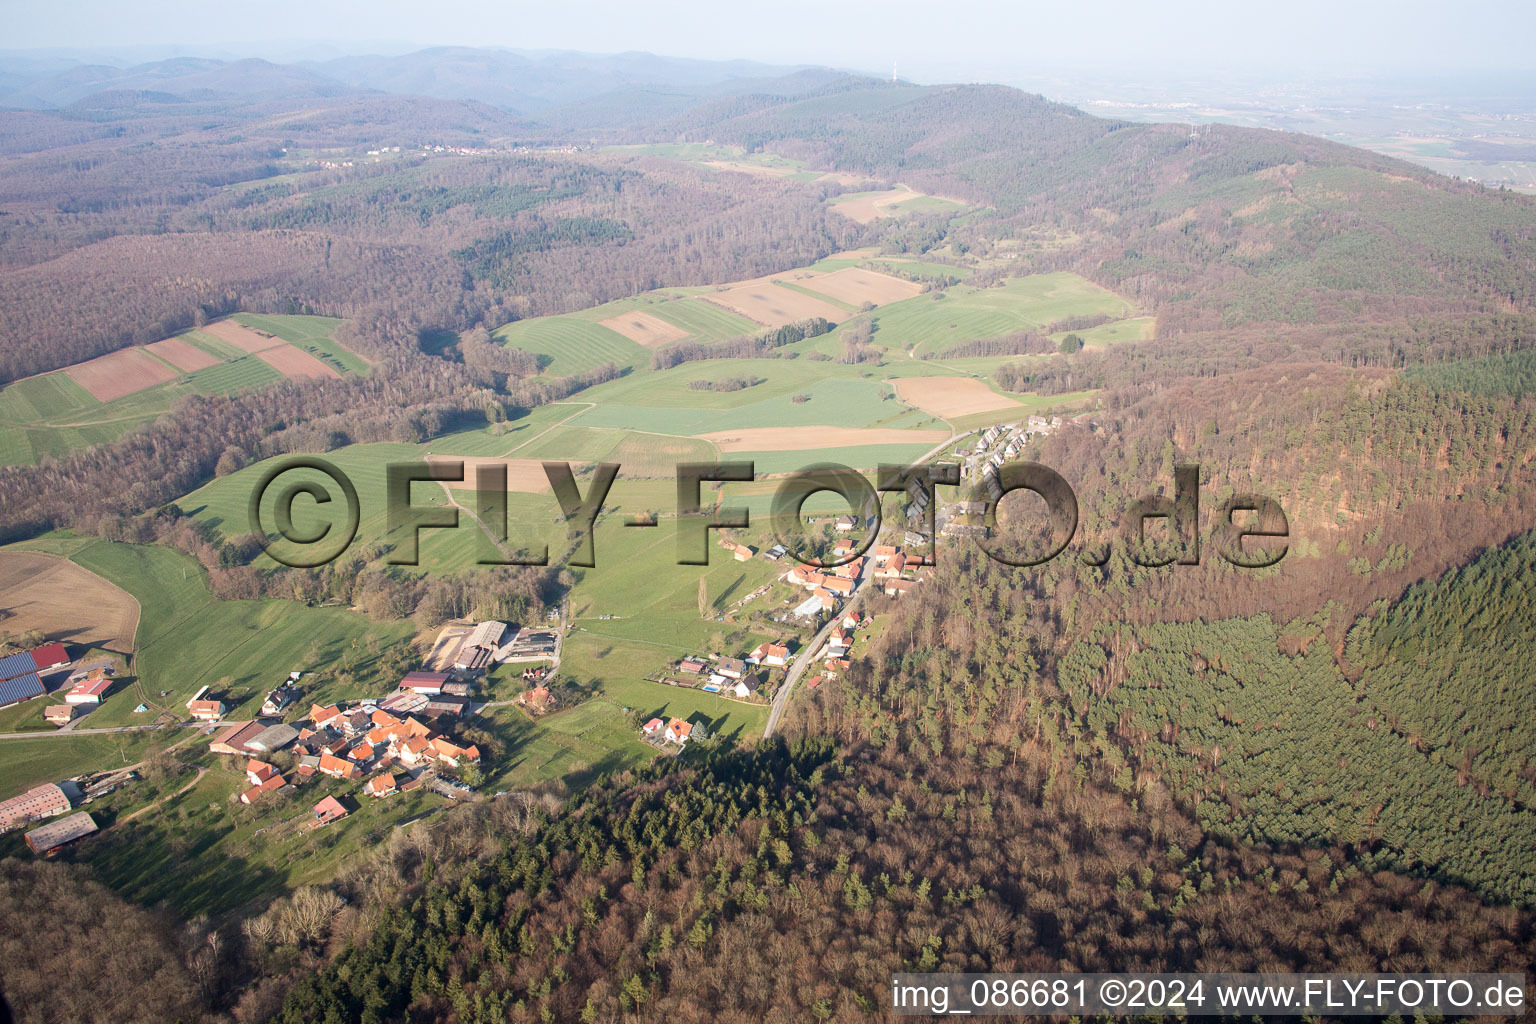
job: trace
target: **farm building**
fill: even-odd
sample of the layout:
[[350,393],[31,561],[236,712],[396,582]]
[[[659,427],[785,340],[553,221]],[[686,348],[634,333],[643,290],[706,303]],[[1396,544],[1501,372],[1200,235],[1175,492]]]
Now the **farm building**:
[[49,853],[71,842],[97,831],[98,827],[88,812],[81,812],[46,824],[25,834],[25,841],[35,854],[41,855]]
[[313,811],[319,824],[327,824],[341,819],[347,816],[349,812],[335,797],[327,796],[315,805]]
[[46,644],[26,652],[31,658],[37,672],[45,674],[54,670],[68,665],[71,660],[67,654],[63,644],[55,642]]
[[[0,680],[0,707],[6,707],[46,694],[46,688],[36,671],[30,671],[25,674]],[[10,659],[0,659],[1,662]]]
[[[463,698],[452,698],[440,695],[428,701],[420,711],[422,715],[433,719],[446,715],[455,717],[465,713],[469,704],[468,700]],[[546,688],[545,692],[546,698],[548,692]]]
[[232,724],[217,735],[208,748],[214,754],[245,755],[256,752],[247,745],[249,741],[265,730],[266,726],[259,721]]
[[93,674],[77,683],[68,691],[65,697],[66,702],[70,704],[99,704],[112,686],[112,680],[102,675]]
[[[430,701],[426,695],[405,690],[401,690],[394,693],[380,703],[379,707],[384,710],[396,714],[409,714],[420,710]],[[445,687],[452,684],[444,684]]]
[[67,811],[73,806],[69,797],[61,786],[51,783],[37,786],[18,796],[0,803],[0,829],[7,829],[28,821],[50,817]]
[[792,614],[797,617],[812,619],[818,618],[823,610],[823,604],[820,597],[814,594],[799,605],[794,608]]
[[280,723],[265,728],[247,741],[246,748],[263,753],[271,753],[282,749],[298,739],[298,732],[293,726]]
[[646,722],[642,729],[642,735],[649,739],[655,739],[660,737],[666,727],[664,722],[659,718],[654,718]]
[[71,721],[75,715],[76,709],[72,704],[55,704],[44,709],[44,720],[50,724],[63,725]]
[[399,689],[413,693],[431,696],[441,693],[443,686],[450,678],[447,673],[420,671],[414,671],[405,675],[400,681]]
[[506,624],[498,621],[485,621],[478,624],[465,641],[465,646],[493,651],[501,646],[502,638],[507,629]]
[[551,659],[554,655],[558,645],[558,637],[556,632],[549,630],[524,630],[516,635],[515,639],[501,648],[498,652],[499,659],[506,661]]

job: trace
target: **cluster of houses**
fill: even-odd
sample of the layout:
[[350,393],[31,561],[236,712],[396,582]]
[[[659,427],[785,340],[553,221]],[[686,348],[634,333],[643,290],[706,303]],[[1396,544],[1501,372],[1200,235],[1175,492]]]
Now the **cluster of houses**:
[[814,656],[823,663],[823,671],[807,680],[810,687],[818,686],[825,678],[833,678],[851,665],[848,659],[855,641],[855,631],[867,627],[872,620],[850,610],[835,623],[821,649]]
[[675,671],[680,678],[670,678],[661,680],[676,685],[697,686],[705,692],[722,693],[742,699],[749,699],[759,692],[765,684],[765,679],[758,669],[785,665],[789,656],[789,648],[781,644],[763,644],[743,658],[692,655],[682,659],[676,664]]
[[[247,788],[239,797],[246,805],[319,775],[347,780],[368,779],[363,790],[375,798],[414,788],[421,771],[430,768],[459,768],[480,762],[480,752],[475,746],[456,743],[442,723],[455,721],[469,709],[469,685],[445,673],[415,671],[404,675],[396,691],[382,699],[311,706],[308,716],[292,724],[257,720],[231,724],[209,743],[213,753],[246,757]],[[300,699],[300,673],[292,673],[287,681],[267,694],[262,706],[263,714],[280,714]],[[207,696],[205,687],[187,705],[194,716],[223,717],[223,703]],[[294,759],[293,781],[263,757],[288,748]],[[401,782],[396,769],[403,769],[412,776]]]
[[990,506],[1000,501],[1003,494],[999,472],[1005,463],[1021,454],[1025,443],[1034,437],[1047,435],[1061,428],[1064,423],[1060,416],[1047,417],[1032,414],[1024,424],[1002,424],[991,426],[981,433],[974,449],[964,448],[956,450],[956,455],[964,458],[963,477],[970,482],[973,498],[948,504],[940,513],[940,533],[952,537],[986,537],[991,532],[983,520]]

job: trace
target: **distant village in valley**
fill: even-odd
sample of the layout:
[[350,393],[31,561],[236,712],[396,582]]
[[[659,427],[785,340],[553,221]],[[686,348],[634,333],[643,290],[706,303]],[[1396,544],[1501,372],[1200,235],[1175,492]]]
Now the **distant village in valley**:
[[[254,808],[301,793],[303,810],[281,824],[308,833],[350,817],[365,803],[418,792],[439,796],[443,806],[471,798],[496,766],[475,722],[489,708],[511,708],[536,722],[582,703],[588,696],[560,673],[564,640],[576,626],[552,609],[544,621],[516,625],[498,621],[454,621],[441,626],[414,668],[398,674],[384,694],[313,699],[325,666],[301,666],[267,690],[256,713],[233,719],[230,696],[215,685],[200,686],[171,722],[142,680],[131,680],[127,658],[93,649],[73,658],[65,644],[52,641],[0,658],[0,708],[45,699],[42,721],[61,731],[89,729],[90,714],[109,700],[137,702],[131,714],[156,718],[153,727],[197,727],[208,752],[244,779],[230,801]],[[665,687],[692,690],[725,703],[780,707],[797,682],[812,690],[847,673],[877,621],[861,599],[869,594],[897,600],[921,585],[933,562],[934,537],[985,537],[1001,490],[997,471],[1031,440],[1063,428],[1061,417],[1030,416],[1026,422],[993,425],[957,436],[938,457],[959,471],[962,486],[935,499],[915,481],[901,497],[905,516],[879,526],[873,518],[849,513],[806,516],[807,537],[822,539],[822,557],[803,561],[778,542],[752,544],[731,530],[719,531],[717,545],[734,563],[765,562],[776,566],[774,575],[728,605],[706,607],[701,585],[699,612],[757,640],[748,648],[692,651],[643,676],[665,707]],[[0,804],[0,833],[22,830],[27,848],[47,856],[102,829],[88,806],[140,780],[142,764],[37,785]],[[626,707],[639,741],[667,757],[712,738],[718,720],[698,712],[673,716]],[[490,674],[503,668],[495,693],[487,692]]]

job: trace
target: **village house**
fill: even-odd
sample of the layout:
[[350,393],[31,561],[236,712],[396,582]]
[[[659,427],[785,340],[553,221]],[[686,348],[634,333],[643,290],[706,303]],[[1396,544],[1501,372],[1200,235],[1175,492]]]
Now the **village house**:
[[824,577],[821,587],[824,590],[840,596],[846,596],[851,594],[855,588],[854,581],[837,577]]
[[688,674],[698,674],[703,672],[707,666],[703,660],[696,658],[685,658],[680,662],[678,667],[679,671]]
[[330,753],[320,755],[318,770],[322,773],[337,778],[348,780],[356,778],[358,773],[357,767],[351,762]]
[[247,805],[251,805],[268,794],[279,791],[287,787],[286,779],[281,775],[275,773],[259,783],[244,791],[240,796],[240,802]]
[[54,704],[44,709],[44,719],[47,723],[61,726],[71,721],[76,713],[76,707],[70,704]]
[[681,719],[674,719],[670,721],[664,734],[664,739],[680,746],[684,746],[689,740],[693,729],[692,724]]
[[659,718],[653,718],[645,723],[641,730],[643,738],[652,740],[660,738],[666,727],[665,723]]
[[729,679],[741,679],[747,669],[746,664],[743,660],[734,658],[720,658],[716,665],[716,673]]
[[480,761],[480,753],[474,745],[460,747],[441,737],[431,739],[427,753],[429,759],[443,763],[455,768],[459,767],[461,763],[472,763]]
[[268,693],[265,698],[261,708],[261,713],[266,716],[276,716],[280,714],[297,700],[300,694],[298,688],[292,684],[298,677],[300,673],[292,673],[289,681],[282,684]]
[[313,705],[309,717],[317,729],[333,729],[338,732],[343,728],[345,716],[338,707],[330,706]]
[[366,793],[374,797],[383,797],[398,791],[395,776],[388,773],[382,773],[369,780],[364,788]]
[[834,523],[834,528],[839,532],[851,532],[857,527],[858,523],[857,519],[851,515],[838,516]]
[[773,667],[783,666],[788,663],[789,649],[786,645],[769,641],[764,641],[751,651],[744,660],[749,664]]
[[349,812],[335,797],[327,796],[314,806],[313,811],[318,823],[324,825],[341,819],[347,816]]
[[226,710],[225,705],[219,700],[207,696],[210,687],[204,686],[185,704],[192,718],[203,721],[214,721],[222,718]]
[[248,783],[253,786],[257,786],[280,774],[276,767],[269,763],[253,758],[248,760],[246,767],[246,775]]
[[747,698],[756,693],[761,686],[761,680],[756,673],[749,673],[738,680],[730,689],[730,693],[739,698]]

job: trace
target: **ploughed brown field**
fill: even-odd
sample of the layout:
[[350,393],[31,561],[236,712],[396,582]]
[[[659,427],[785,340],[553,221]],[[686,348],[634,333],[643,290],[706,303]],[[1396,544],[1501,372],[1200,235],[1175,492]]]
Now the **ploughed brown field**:
[[616,332],[630,340],[649,348],[686,338],[689,332],[652,314],[641,311],[631,311],[600,321],[600,325]]
[[859,428],[824,426],[794,426],[770,428],[748,428],[715,432],[698,436],[715,444],[721,452],[758,451],[762,452],[828,449],[869,445],[908,444],[937,445],[947,440],[951,434],[942,430],[908,430],[892,428]]
[[0,550],[0,607],[6,614],[0,618],[0,630],[13,635],[36,629],[52,640],[110,649],[125,654],[131,652],[140,611],[137,601],[125,591],[67,559],[37,552]]
[[819,293],[855,306],[868,302],[877,306],[912,297],[922,292],[922,286],[914,282],[854,266],[803,282],[804,286]]
[[981,381],[971,378],[949,377],[901,378],[892,382],[901,401],[937,416],[945,418],[1009,408],[1019,403],[994,392]]
[[147,350],[182,371],[188,373],[218,365],[221,360],[181,338],[169,338],[144,346]]
[[177,378],[176,371],[141,348],[129,348],[110,353],[67,368],[63,371],[101,402],[108,402]]
[[503,465],[507,470],[507,490],[511,492],[534,493],[553,493],[542,464],[542,460],[442,455],[430,455],[427,461],[434,463],[447,462],[464,462],[464,480],[460,482],[448,481],[444,485],[452,491],[475,491],[477,467]]
[[[833,322],[843,322],[849,315],[845,310],[816,298],[775,283],[775,278],[768,277],[746,282],[721,291],[705,294],[700,297],[744,316],[767,327],[777,327],[800,320],[821,317]],[[815,278],[807,276],[803,285],[814,286]]]
[[286,344],[283,339],[265,334],[231,319],[226,319],[205,325],[200,329],[233,345],[245,352],[255,354],[277,346]]
[[287,377],[294,378],[336,378],[341,375],[333,368],[307,352],[283,343],[280,347],[269,348],[255,353],[258,358],[267,363]]

